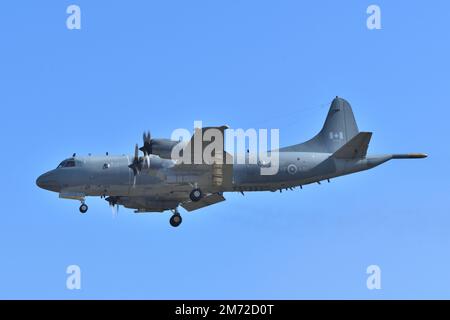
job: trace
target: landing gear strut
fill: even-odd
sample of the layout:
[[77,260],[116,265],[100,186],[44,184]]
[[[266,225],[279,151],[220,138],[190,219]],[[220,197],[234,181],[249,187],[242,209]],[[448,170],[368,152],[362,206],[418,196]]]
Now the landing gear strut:
[[199,201],[202,198],[203,194],[201,190],[202,189],[196,188],[192,190],[189,196],[192,201],[195,202]]
[[88,206],[84,203],[83,202],[79,208],[79,211],[83,214],[87,212],[88,208]]
[[173,214],[169,221],[171,226],[173,227],[177,227],[181,224],[182,220],[182,218],[178,211],[175,208],[173,211]]

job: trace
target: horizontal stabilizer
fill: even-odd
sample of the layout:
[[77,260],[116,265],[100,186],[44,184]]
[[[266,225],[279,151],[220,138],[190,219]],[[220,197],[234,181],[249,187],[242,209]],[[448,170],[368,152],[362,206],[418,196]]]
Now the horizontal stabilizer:
[[367,155],[368,146],[373,132],[360,132],[351,139],[334,153],[333,152],[333,157],[339,159],[352,159],[363,158]]
[[198,201],[194,202],[195,201],[191,201],[181,204],[182,207],[188,211],[191,211],[199,209],[216,203],[221,202],[225,200],[225,198],[220,194],[214,193],[216,194],[212,194],[205,196]]

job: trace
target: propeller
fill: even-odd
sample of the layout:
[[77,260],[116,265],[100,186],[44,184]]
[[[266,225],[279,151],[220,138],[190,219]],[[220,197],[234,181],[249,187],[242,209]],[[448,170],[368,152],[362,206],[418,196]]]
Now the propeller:
[[117,197],[114,197],[110,196],[112,197],[108,197],[104,200],[108,201],[109,205],[110,206],[112,210],[112,214],[113,218],[116,218],[118,215],[119,209],[119,205],[117,203]]
[[[138,144],[135,145],[134,156],[132,163],[128,166],[133,172],[134,178],[133,183],[133,187],[136,182],[136,176],[140,173],[143,168],[146,169],[150,167],[150,155],[152,151],[153,140],[151,139],[151,135],[149,131],[147,133],[143,132],[143,141],[144,145],[139,149]],[[139,157],[139,150],[144,153],[144,157]]]
[[152,138],[151,140],[151,135],[149,130],[146,134],[144,131],[143,136],[143,141],[144,145],[140,148],[138,149],[141,150],[144,154],[145,155],[152,154],[153,142]]
[[128,167],[133,170],[134,176],[136,176],[140,171],[142,167],[141,159],[139,157],[139,151],[137,143],[135,146],[135,150],[134,157],[132,162]]
[[119,210],[119,205],[110,205],[112,210],[112,216],[114,219],[117,218]]

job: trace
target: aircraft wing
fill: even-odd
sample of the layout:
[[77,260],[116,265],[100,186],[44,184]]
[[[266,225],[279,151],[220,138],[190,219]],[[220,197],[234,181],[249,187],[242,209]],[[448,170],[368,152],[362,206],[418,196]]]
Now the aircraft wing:
[[195,128],[194,133],[191,138],[187,145],[183,147],[183,152],[188,152],[191,157],[191,164],[205,164],[203,157],[203,153],[205,149],[212,141],[209,141],[211,137],[207,137],[208,134],[204,133],[215,134],[220,131],[222,137],[221,146],[220,150],[217,150],[218,154],[216,154],[217,159],[220,158],[222,159],[222,163],[226,161],[226,159],[223,159],[223,155],[228,156],[230,155],[224,154],[224,132],[229,126],[223,125],[224,126],[212,127]]
[[[229,127],[224,126],[196,128],[193,135],[187,144],[183,147],[182,151],[189,161],[189,163],[178,163],[175,169],[179,172],[185,171],[187,172],[208,173],[204,176],[210,177],[208,181],[203,181],[202,185],[202,189],[207,192],[215,193],[232,184],[233,166],[233,157],[225,151],[224,140],[224,131]],[[203,158],[204,154],[212,157],[209,159]],[[195,180],[191,182],[200,182]]]
[[225,201],[225,199],[222,194],[215,193],[214,194],[210,194],[206,196],[205,196],[198,201],[195,202],[191,201],[184,203],[181,204],[182,207],[188,211],[193,211],[204,207],[224,201]]

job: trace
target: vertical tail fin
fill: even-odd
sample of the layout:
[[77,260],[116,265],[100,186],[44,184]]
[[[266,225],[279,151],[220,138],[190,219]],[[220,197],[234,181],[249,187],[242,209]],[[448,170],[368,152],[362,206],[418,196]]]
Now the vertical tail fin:
[[336,97],[332,102],[326,119],[322,129],[315,137],[303,143],[294,145],[280,149],[279,151],[296,152],[313,152],[332,153],[338,150],[355,136],[359,131],[350,104],[344,99]]

